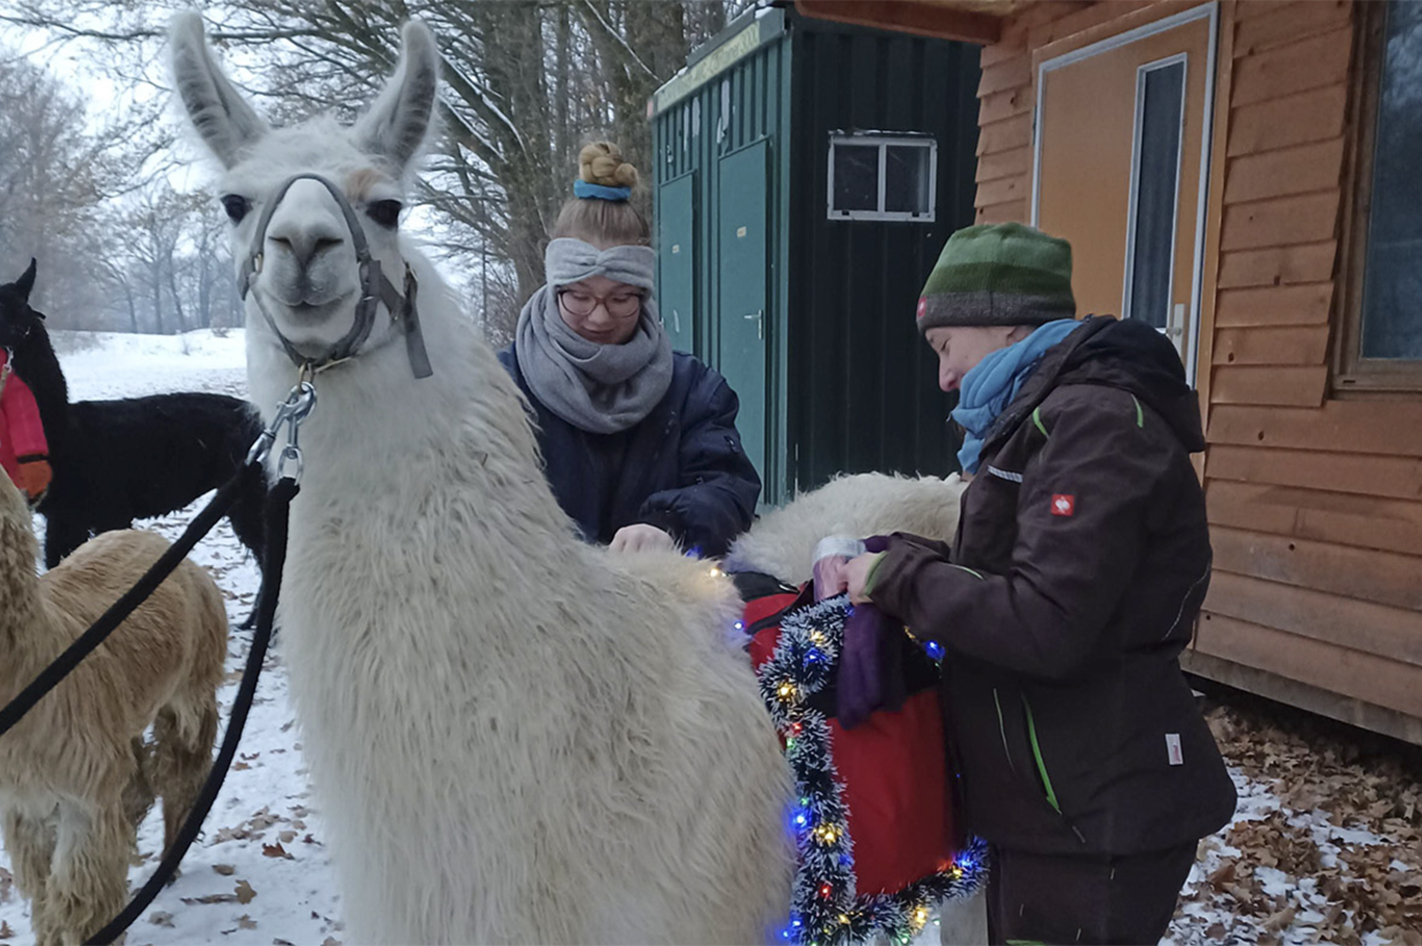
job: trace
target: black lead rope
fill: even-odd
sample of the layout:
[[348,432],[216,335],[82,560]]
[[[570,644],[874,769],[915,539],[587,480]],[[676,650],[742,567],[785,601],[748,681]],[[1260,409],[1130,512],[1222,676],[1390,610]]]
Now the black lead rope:
[[0,711],[0,737],[4,736],[48,693],[53,689],[91,653],[141,604],[145,601],[232,506],[239,495],[248,487],[249,478],[262,475],[262,465],[249,463],[238,470],[217,492],[213,499],[192,522],[177,541],[155,562],[135,585],[104,612],[99,619]]
[[271,490],[266,509],[265,565],[256,608],[257,622],[244,672],[217,758],[178,835],[153,874],[126,908],[100,931],[89,938],[88,943],[107,946],[124,933],[172,878],[180,862],[197,836],[222,786],[238,747],[253,699],[270,640],[286,554],[289,505],[300,489],[293,477],[283,476]]

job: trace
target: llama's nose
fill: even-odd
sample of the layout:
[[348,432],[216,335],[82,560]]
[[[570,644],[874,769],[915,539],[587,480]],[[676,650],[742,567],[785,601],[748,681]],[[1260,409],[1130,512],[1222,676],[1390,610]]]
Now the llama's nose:
[[267,240],[289,253],[298,266],[303,270],[309,267],[316,256],[324,251],[340,246],[344,241],[343,235],[333,228],[319,225],[313,226],[283,226],[273,225],[267,235]]

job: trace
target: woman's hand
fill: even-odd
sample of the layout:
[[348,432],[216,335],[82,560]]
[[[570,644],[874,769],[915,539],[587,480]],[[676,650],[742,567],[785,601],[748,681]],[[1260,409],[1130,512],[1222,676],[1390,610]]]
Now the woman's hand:
[[851,603],[857,605],[867,603],[871,600],[864,591],[870,574],[884,553],[864,553],[850,560],[840,569],[840,577],[849,594]]
[[675,541],[669,533],[645,523],[639,523],[623,527],[616,532],[609,546],[612,551],[621,552],[629,552],[659,549],[673,551],[677,549]]

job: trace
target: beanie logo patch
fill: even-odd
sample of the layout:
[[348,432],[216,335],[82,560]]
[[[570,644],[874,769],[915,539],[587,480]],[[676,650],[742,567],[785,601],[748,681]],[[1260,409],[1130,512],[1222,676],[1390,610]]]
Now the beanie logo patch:
[[927,301],[926,297],[921,297],[918,301],[916,313],[916,319],[922,319],[926,313],[927,305]]
[[1051,505],[1051,511],[1052,515],[1069,517],[1074,515],[1075,499],[1074,495],[1062,494],[1056,494],[1052,496]]

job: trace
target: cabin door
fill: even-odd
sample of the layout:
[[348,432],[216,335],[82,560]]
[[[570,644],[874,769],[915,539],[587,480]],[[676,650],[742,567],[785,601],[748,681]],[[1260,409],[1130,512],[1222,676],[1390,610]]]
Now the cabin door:
[[1073,285],[1080,313],[1114,314],[1147,322],[1166,334],[1178,348],[1193,385],[1198,341],[1210,119],[1214,69],[1216,5],[1208,4],[1047,60],[1039,64],[1032,219],[1038,228],[1071,241],[1073,252]]

